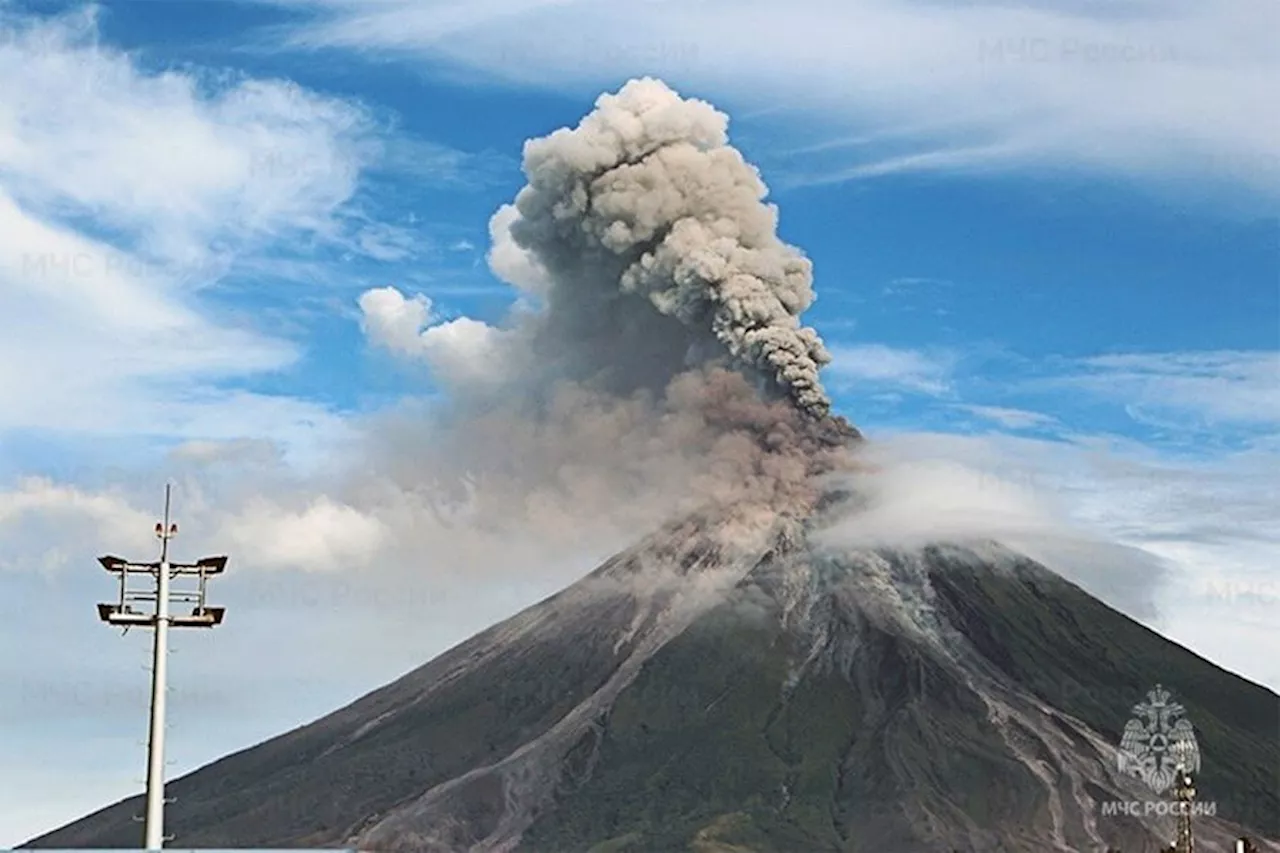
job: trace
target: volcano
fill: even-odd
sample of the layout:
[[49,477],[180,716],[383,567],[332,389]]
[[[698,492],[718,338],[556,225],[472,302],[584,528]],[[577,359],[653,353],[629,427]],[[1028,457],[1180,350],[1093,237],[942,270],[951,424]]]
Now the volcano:
[[[980,541],[905,549],[834,550],[822,544],[821,531],[849,496],[829,493],[809,517],[785,517],[744,506],[703,513],[666,527],[613,558],[585,578],[329,716],[172,781],[167,825],[178,847],[352,846],[386,851],[868,851],[1157,851],[1172,841],[1174,820],[1158,809],[1107,812],[1107,804],[1160,801],[1142,781],[1118,770],[1117,752],[1132,708],[1157,683],[1174,696],[1195,728],[1203,763],[1197,797],[1216,813],[1195,818],[1200,850],[1225,850],[1240,833],[1262,838],[1260,849],[1279,852],[1280,697],[1198,657],[1112,609],[1045,567],[995,543]],[[122,802],[32,841],[30,847],[136,846],[140,797]]]
[[[420,330],[427,306],[388,287],[366,292],[359,303],[370,328],[424,358],[453,396],[372,460],[383,472],[374,484],[427,500],[452,489],[485,531],[511,517],[526,529],[654,531],[575,584],[329,716],[171,782],[167,827],[181,847],[351,847],[388,852],[723,853],[1160,850],[1175,832],[1151,780],[1168,752],[1158,740],[1178,701],[1199,742],[1199,800],[1215,814],[1197,821],[1201,850],[1223,849],[1238,834],[1280,837],[1280,701],[1275,694],[1218,668],[1099,602],[1046,567],[988,540],[877,548],[836,547],[830,529],[874,500],[874,490],[858,488],[860,434],[834,412],[818,373],[833,357],[801,316],[815,298],[811,261],[777,235],[778,213],[757,170],[727,140],[728,117],[701,100],[683,98],[657,79],[637,79],[602,97],[581,122],[524,145],[525,185],[493,223],[528,295],[501,327],[463,318]],[[120,803],[29,843],[31,847],[135,846],[137,799]],[[1132,776],[1118,749],[1141,734],[1147,763]],[[1151,727],[1131,721],[1134,705],[1155,696]]]

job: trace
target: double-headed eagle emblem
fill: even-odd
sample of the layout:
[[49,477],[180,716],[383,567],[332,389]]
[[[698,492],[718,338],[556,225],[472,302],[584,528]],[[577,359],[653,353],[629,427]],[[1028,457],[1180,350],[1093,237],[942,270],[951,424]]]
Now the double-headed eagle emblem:
[[1126,724],[1120,747],[1118,759],[1119,770],[1142,780],[1159,795],[1172,787],[1180,767],[1193,774],[1200,769],[1200,756],[1192,725],[1184,716],[1185,710],[1181,704],[1173,701],[1170,693],[1159,685],[1147,694],[1147,700],[1132,707],[1133,718]]

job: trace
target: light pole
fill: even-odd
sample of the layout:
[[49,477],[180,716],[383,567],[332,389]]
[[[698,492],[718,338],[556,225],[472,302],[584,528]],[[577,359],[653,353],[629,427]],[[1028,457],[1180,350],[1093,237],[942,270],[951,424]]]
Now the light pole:
[[[148,563],[133,563],[111,555],[99,557],[99,562],[106,570],[118,575],[120,580],[119,596],[116,602],[97,604],[99,617],[106,623],[127,629],[137,626],[154,628],[148,754],[144,847],[148,850],[163,849],[164,759],[165,699],[167,676],[168,627],[214,627],[222,622],[226,608],[206,606],[206,582],[209,577],[224,572],[227,556],[205,557],[191,564],[173,563],[169,560],[168,543],[177,533],[177,525],[170,520],[171,485],[166,485],[164,520],[156,525],[155,532],[161,543],[160,560]],[[171,581],[178,576],[197,577],[198,585],[196,590],[171,592]],[[143,590],[127,588],[130,575],[150,575],[154,580],[154,588]],[[196,604],[190,615],[175,616],[170,613],[170,599]],[[153,602],[150,612],[133,607],[137,602]]]

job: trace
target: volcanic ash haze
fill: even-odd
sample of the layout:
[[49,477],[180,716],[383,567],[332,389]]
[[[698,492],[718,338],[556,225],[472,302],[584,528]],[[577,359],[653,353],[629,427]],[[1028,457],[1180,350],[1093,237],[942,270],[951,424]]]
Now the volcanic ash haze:
[[757,171],[727,142],[727,116],[702,101],[682,98],[660,81],[641,78],[601,97],[580,124],[525,143],[526,185],[492,222],[498,244],[490,261],[524,292],[500,328],[464,318],[398,337],[395,319],[407,303],[393,288],[369,291],[361,299],[370,335],[389,346],[419,352],[450,391],[450,404],[430,415],[425,442],[420,420],[378,432],[387,469],[408,488],[449,493],[466,502],[479,525],[516,517],[530,526],[565,530],[604,523],[632,534],[707,504],[745,500],[780,510],[812,499],[810,476],[832,468],[841,448],[860,437],[848,423],[833,415],[818,372],[831,359],[815,331],[801,324],[800,315],[814,301],[812,263],[777,237],[777,212]]

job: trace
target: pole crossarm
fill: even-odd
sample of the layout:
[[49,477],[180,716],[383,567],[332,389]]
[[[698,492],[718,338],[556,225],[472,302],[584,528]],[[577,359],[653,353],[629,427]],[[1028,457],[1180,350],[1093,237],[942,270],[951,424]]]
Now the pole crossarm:
[[[101,603],[97,605],[100,620],[119,627],[155,626],[159,618],[153,614],[140,613],[127,606],[123,608],[115,604]],[[190,615],[180,616],[171,615],[166,619],[171,627],[201,627],[210,628],[222,624],[226,607],[198,607],[193,609]]]
[[108,571],[114,573],[126,572],[137,573],[154,573],[159,570],[160,565],[159,561],[147,563],[132,563],[122,558],[111,555],[107,555],[98,558],[98,562]]
[[[119,594],[115,602],[97,604],[98,617],[109,625],[125,627],[149,627],[155,630],[153,649],[144,843],[146,850],[161,850],[165,841],[173,840],[163,832],[165,799],[163,791],[165,706],[168,649],[167,636],[169,627],[212,628],[222,623],[226,609],[206,604],[206,585],[209,578],[224,573],[228,559],[225,555],[205,557],[189,564],[169,561],[168,543],[177,533],[177,525],[170,520],[171,487],[166,484],[164,520],[155,526],[156,537],[161,540],[160,560],[151,562],[133,562],[114,555],[105,555],[97,559],[102,568],[119,577]],[[198,582],[194,589],[172,591],[171,584],[177,578],[195,578]],[[195,605],[189,615],[172,615],[169,605],[175,601]],[[147,588],[129,588],[130,579],[143,575],[149,579]]]

